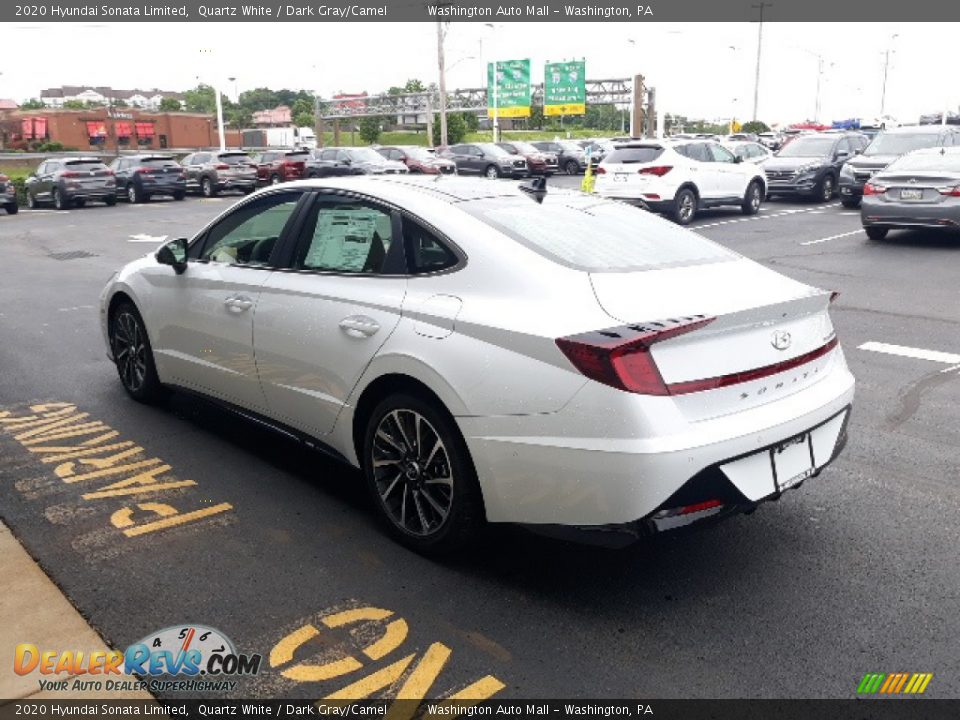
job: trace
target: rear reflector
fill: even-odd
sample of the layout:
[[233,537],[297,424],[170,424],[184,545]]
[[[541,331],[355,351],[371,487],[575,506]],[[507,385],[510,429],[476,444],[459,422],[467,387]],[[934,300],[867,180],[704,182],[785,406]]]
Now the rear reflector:
[[717,499],[713,499],[690,505],[667,509],[659,511],[652,517],[659,518],[670,517],[680,515],[687,515],[713,509],[722,507],[723,503]]
[[651,345],[698,329],[712,322],[715,318],[698,315],[649,323],[642,325],[631,325],[556,339],[557,346],[577,369],[587,377],[620,390],[642,394],[664,396],[672,393],[665,383],[650,352]]
[[760,379],[787,371],[813,361],[825,355],[838,346],[838,339],[835,335],[829,342],[814,350],[789,360],[750,370],[711,378],[669,384],[667,388],[670,395],[678,395],[717,389]]

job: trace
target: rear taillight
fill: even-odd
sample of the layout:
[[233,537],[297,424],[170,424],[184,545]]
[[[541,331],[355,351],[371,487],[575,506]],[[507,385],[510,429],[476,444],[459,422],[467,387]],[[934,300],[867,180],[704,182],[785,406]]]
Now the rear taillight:
[[632,325],[557,339],[556,345],[580,372],[591,379],[621,390],[642,394],[663,396],[671,394],[650,352],[650,347],[655,343],[694,331],[712,322],[715,318],[700,315],[638,325]]
[[134,170],[134,172],[138,173],[147,174],[152,174],[153,170],[153,169],[149,167],[143,166],[144,167],[139,167]]
[[960,197],[960,184],[959,186],[938,188],[938,192],[943,196]]
[[215,169],[220,170],[226,170],[230,169],[230,165],[225,163],[220,163],[215,166]]
[[864,186],[863,192],[864,196],[877,195],[886,193],[887,187],[879,185],[868,182]]
[[672,170],[672,166],[653,166],[639,169],[637,173],[642,174],[654,175],[660,177],[665,175]]
[[81,175],[82,174],[76,171],[65,171],[60,175],[63,177],[77,177]]
[[606,174],[606,172],[605,168],[601,167],[597,167],[594,173],[598,175],[602,174]]

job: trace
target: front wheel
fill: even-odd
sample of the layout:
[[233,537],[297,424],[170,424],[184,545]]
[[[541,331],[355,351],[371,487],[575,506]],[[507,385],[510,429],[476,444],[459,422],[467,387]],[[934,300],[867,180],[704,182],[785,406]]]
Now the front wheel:
[[201,191],[203,196],[209,198],[214,197],[217,191],[210,178],[206,177],[201,180]]
[[15,203],[10,203],[4,206],[7,213],[11,215],[17,214],[19,209],[18,205]]
[[384,399],[370,415],[365,431],[363,465],[369,490],[382,520],[392,535],[403,544],[419,552],[433,554],[447,554],[462,548],[477,536],[485,520],[482,498],[475,471],[464,441],[452,417],[441,408],[412,395],[397,394]]
[[114,195],[104,197],[103,199],[106,205],[111,207],[116,205],[117,201],[117,197]]
[[184,200],[186,195],[185,191],[178,191],[174,192],[173,197],[175,201],[182,201]]
[[496,179],[500,177],[500,172],[498,168],[493,165],[486,167],[485,176],[490,179]]
[[138,402],[153,403],[161,397],[163,389],[157,375],[150,343],[142,320],[136,308],[130,302],[124,302],[115,310],[109,326],[111,348],[120,379],[127,393]]
[[573,175],[578,174],[580,170],[580,166],[577,162],[573,160],[568,160],[564,167],[565,171],[568,175]]
[[749,185],[743,199],[741,210],[744,215],[756,215],[759,211],[761,205],[763,193],[760,182],[754,179]]
[[852,209],[856,209],[860,207],[861,203],[860,199],[842,199],[841,203],[844,208]]
[[53,190],[53,205],[56,210],[65,210],[68,206],[68,202],[63,196],[59,188]]
[[672,213],[673,218],[679,225],[688,225],[695,218],[697,203],[697,198],[695,193],[689,188],[684,188],[678,191],[674,201],[674,207]]
[[133,183],[127,186],[126,191],[127,198],[130,203],[134,204],[142,202],[144,198],[142,194]]
[[815,191],[815,197],[825,202],[829,201],[833,198],[835,187],[833,176],[828,174],[823,177]]
[[38,202],[33,194],[28,191],[27,194],[27,204],[29,209],[33,210],[38,208]]
[[873,241],[880,241],[884,240],[888,233],[888,228],[878,227],[865,227],[864,230],[868,238]]
[[281,181],[280,176],[276,174],[272,174],[270,180],[270,184],[272,185],[276,185],[280,183]]

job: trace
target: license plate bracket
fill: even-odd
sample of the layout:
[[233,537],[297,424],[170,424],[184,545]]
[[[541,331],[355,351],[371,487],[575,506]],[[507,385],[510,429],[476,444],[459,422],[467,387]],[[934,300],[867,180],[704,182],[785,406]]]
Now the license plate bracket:
[[815,473],[815,466],[810,433],[803,433],[780,444],[770,449],[771,465],[773,469],[775,489],[781,492],[796,485]]
[[923,195],[923,191],[919,189],[901,189],[900,194],[900,199],[905,200],[918,200],[922,199]]

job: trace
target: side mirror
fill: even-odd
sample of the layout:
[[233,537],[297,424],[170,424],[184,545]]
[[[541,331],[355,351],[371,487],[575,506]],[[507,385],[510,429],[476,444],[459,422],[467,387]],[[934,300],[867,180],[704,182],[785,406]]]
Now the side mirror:
[[349,158],[344,158],[342,161],[343,164],[348,166],[352,164],[352,160]]
[[743,157],[739,155],[734,155],[734,160],[732,161],[736,164],[739,164],[743,162]]
[[862,148],[859,148],[854,151],[855,156],[856,155],[858,155],[862,154],[863,150]]
[[839,160],[843,160],[849,157],[850,153],[847,151],[839,151],[836,155],[836,159]]
[[155,256],[158,263],[171,266],[177,274],[182,274],[187,268],[187,238],[178,238],[167,243],[160,247]]

